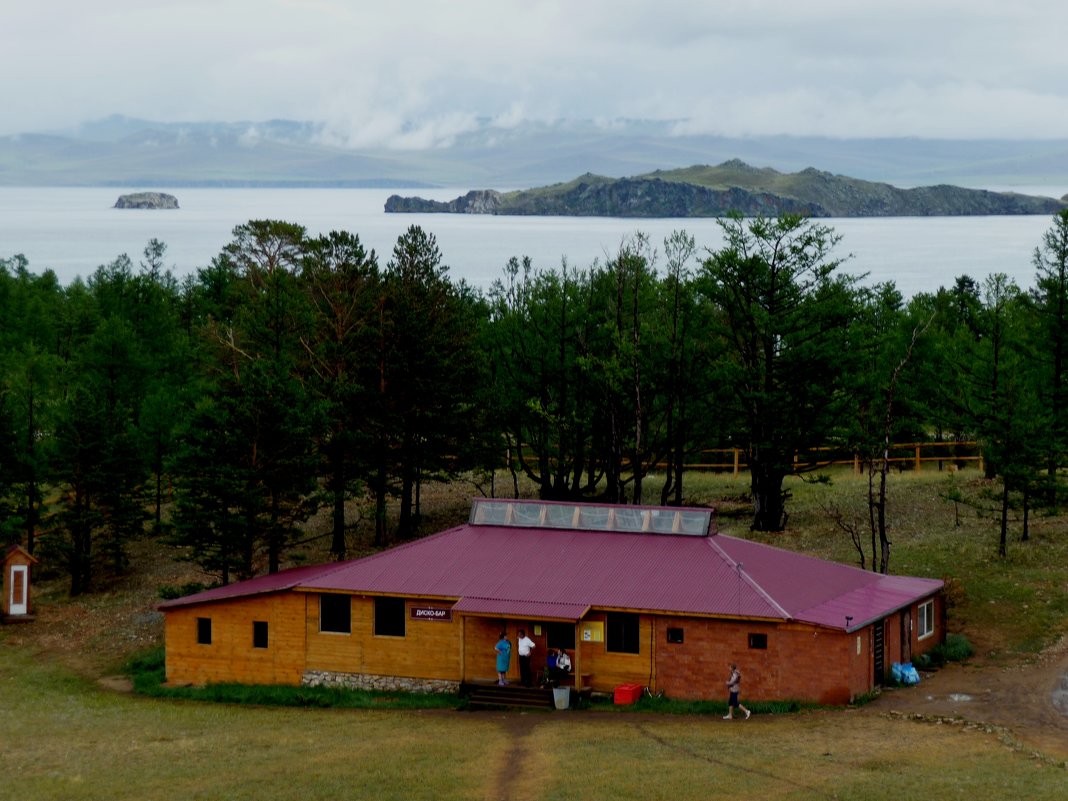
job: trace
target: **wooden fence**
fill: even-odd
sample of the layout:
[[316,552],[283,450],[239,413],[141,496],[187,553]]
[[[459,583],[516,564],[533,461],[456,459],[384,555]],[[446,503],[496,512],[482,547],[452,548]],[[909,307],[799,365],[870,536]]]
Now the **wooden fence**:
[[[983,458],[978,443],[974,441],[935,441],[929,442],[895,443],[891,445],[889,461],[892,467],[902,470],[920,470],[937,463],[937,469],[959,469],[974,463],[979,470],[983,470]],[[800,472],[822,467],[851,465],[855,473],[862,473],[863,462],[859,454],[851,454],[833,448],[819,448],[794,455],[795,471]],[[700,462],[684,464],[685,469],[715,472],[732,472],[735,476],[746,469],[744,451],[738,448],[702,449]]]

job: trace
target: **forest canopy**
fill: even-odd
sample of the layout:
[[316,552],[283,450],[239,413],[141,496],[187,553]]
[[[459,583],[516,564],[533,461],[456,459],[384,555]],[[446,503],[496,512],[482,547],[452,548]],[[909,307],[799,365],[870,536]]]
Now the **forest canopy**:
[[[752,528],[776,532],[788,523],[788,494],[782,488],[799,452],[855,453],[871,474],[871,567],[875,570],[889,442],[978,439],[989,478],[1000,479],[1000,504],[1057,504],[1068,443],[1068,212],[1059,212],[1034,250],[1035,286],[1021,289],[1003,275],[958,277],[950,287],[904,299],[892,284],[864,285],[837,253],[840,237],[830,228],[800,216],[720,219],[725,244],[705,250],[683,230],[656,244],[638,232],[609,257],[586,266],[536,270],[528,258],[514,257],[486,293],[453,280],[433,234],[412,225],[386,258],[366,249],[355,232],[310,236],[301,225],[254,219],[234,229],[231,242],[207,265],[179,280],[166,267],[166,244],[151,239],[137,265],[125,255],[64,287],[50,270],[36,275],[18,254],[0,261],[0,540],[38,549],[69,572],[75,595],[126,569],[130,541],[143,536],[165,537],[222,582],[279,569],[307,520],[321,509],[331,510],[331,552],[346,557],[353,502],[373,520],[376,546],[420,534],[420,487],[464,475],[488,493],[516,493],[524,476],[544,499],[686,504],[686,474],[705,448],[737,448],[751,476]],[[853,532],[863,564],[867,545]],[[888,542],[877,569],[887,570]]]

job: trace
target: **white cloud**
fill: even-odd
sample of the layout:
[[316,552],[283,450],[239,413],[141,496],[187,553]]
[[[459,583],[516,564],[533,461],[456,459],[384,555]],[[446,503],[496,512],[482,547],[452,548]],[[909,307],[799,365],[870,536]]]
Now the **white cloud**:
[[46,3],[9,3],[0,30],[0,49],[8,64],[25,65],[1,78],[5,108],[0,133],[50,129],[118,113],[171,121],[297,119],[322,122],[329,140],[346,146],[439,147],[484,118],[503,131],[528,120],[649,118],[686,121],[679,130],[727,134],[776,133],[858,136],[1068,136],[1068,50],[1061,41],[1068,26],[1068,2],[972,0],[910,0],[858,2],[851,0],[725,0],[713,4],[676,0],[603,0],[527,2],[411,0],[390,4],[335,0],[54,0]]

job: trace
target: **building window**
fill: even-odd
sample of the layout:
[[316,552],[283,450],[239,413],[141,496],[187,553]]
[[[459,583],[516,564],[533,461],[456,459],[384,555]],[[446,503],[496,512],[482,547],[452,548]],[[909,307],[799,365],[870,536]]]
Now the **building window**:
[[756,649],[767,650],[767,635],[760,633],[750,633],[748,636],[748,647],[751,649]]
[[684,630],[681,628],[667,628],[667,643],[682,644],[684,641]]
[[608,613],[606,623],[606,650],[610,652],[639,654],[639,615],[631,613]]
[[197,644],[211,645],[212,641],[212,623],[211,618],[197,618]]
[[934,633],[934,601],[930,600],[920,605],[918,609],[918,639],[924,639]]
[[546,647],[550,648],[570,650],[574,650],[576,641],[575,626],[573,623],[566,623],[552,622],[546,624]]
[[374,634],[379,636],[405,637],[405,602],[404,598],[376,597],[374,601]]
[[253,648],[265,649],[268,648],[268,623],[265,621],[253,621]]
[[320,596],[320,632],[351,634],[351,600],[348,595],[332,594],[324,594]]

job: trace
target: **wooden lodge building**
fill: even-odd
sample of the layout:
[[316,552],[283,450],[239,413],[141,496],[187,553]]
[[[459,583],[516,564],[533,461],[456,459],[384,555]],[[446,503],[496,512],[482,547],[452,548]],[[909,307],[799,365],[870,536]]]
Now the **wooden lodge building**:
[[728,662],[736,662],[744,675],[743,697],[754,700],[793,699],[835,704],[848,702],[886,680],[893,662],[904,662],[945,640],[945,607],[940,580],[882,575],[718,533],[710,509],[475,499],[467,524],[358,560],[296,568],[164,602],[167,680],[174,685],[218,682],[308,684],[452,692],[462,683],[496,680],[494,644],[503,630],[514,645],[509,679],[517,682],[516,631],[522,627],[536,643],[532,667],[539,673],[548,648],[564,649],[571,655],[576,686],[606,693],[623,684],[637,684],[679,699],[724,698]]

